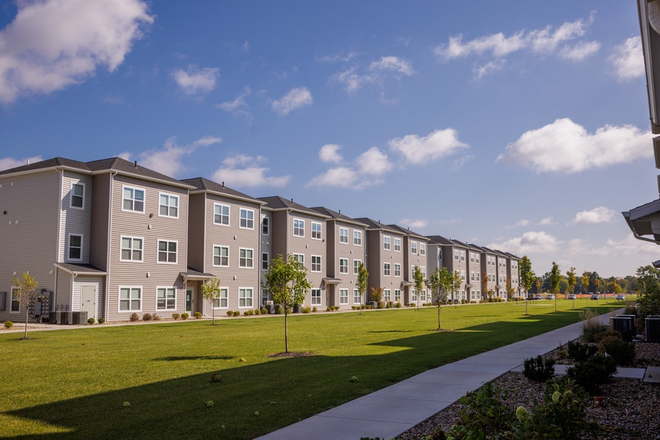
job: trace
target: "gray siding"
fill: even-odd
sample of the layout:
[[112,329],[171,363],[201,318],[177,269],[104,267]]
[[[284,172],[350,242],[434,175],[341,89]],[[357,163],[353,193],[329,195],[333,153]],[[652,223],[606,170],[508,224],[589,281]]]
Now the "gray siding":
[[[329,233],[327,242],[328,244],[327,272],[328,276],[334,277],[340,279],[340,283],[334,286],[333,295],[330,303],[346,309],[355,304],[353,292],[356,285],[358,276],[354,274],[354,261],[361,261],[370,273],[366,259],[366,233],[364,228],[337,220],[328,223],[328,227]],[[339,304],[339,289],[348,289],[349,293],[349,299],[348,304]],[[348,243],[339,243],[340,234],[339,229],[348,229]],[[340,273],[340,258],[348,259],[348,273]],[[362,244],[358,245],[354,244],[354,231],[362,231]],[[363,300],[367,300],[366,295]],[[367,292],[371,291],[368,287]]]
[[205,272],[204,258],[205,252],[205,237],[207,220],[206,213],[206,194],[201,193],[189,195],[189,204],[190,208],[189,213],[188,236],[188,265],[195,270]]
[[[93,182],[91,176],[65,171],[62,180],[62,188],[60,205],[61,209],[60,224],[60,234],[58,256],[58,262],[69,262],[79,264],[88,264],[90,260],[91,224],[93,197]],[[69,259],[69,236],[72,234],[83,236],[82,259],[78,260]],[[71,206],[71,193],[73,184],[82,184],[84,189],[83,196],[83,205],[82,209]]]
[[109,204],[110,194],[110,174],[101,174],[94,177],[92,183],[92,191],[90,191],[93,200],[91,208],[92,215],[90,225],[90,252],[89,263],[104,271],[109,271],[110,269],[108,262],[108,235],[110,208]]

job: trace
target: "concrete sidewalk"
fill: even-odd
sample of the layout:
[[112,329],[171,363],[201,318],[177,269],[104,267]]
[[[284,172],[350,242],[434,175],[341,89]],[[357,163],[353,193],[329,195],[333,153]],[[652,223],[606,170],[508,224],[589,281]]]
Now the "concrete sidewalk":
[[[580,336],[582,326],[580,322],[525,340],[430,370],[385,388],[261,437],[266,440],[312,439],[319,440],[358,440],[362,437],[379,437],[383,439],[390,439],[404,432],[452,404],[466,394],[522,364],[524,359],[544,354]],[[599,317],[602,323],[609,323],[610,313]]]

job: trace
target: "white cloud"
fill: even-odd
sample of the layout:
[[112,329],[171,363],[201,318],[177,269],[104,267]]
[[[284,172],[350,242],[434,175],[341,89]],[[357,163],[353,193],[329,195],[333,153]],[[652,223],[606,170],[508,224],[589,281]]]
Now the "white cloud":
[[413,230],[426,228],[425,227],[429,224],[428,220],[424,219],[401,219],[400,224]]
[[266,162],[266,158],[262,156],[251,156],[240,154],[226,158],[223,162],[223,165],[213,173],[212,179],[219,182],[224,182],[231,187],[258,187],[262,186],[277,187],[282,187],[287,185],[291,178],[291,175],[283,176],[268,176],[267,173],[271,170],[262,164]]
[[22,159],[16,159],[12,157],[0,158],[0,171],[22,166],[33,163],[38,162],[43,160],[42,156],[35,156]]
[[335,168],[331,168],[321,175],[314,177],[306,186],[317,186],[324,187],[322,186],[360,189],[364,187],[363,182],[358,183],[359,173],[355,170],[348,167],[339,167]]
[[350,94],[354,93],[366,84],[375,82],[376,78],[367,74],[360,74],[356,73],[357,68],[353,67],[347,70],[333,74],[330,78],[330,81],[344,84],[346,91]]
[[420,137],[416,135],[408,135],[401,138],[392,139],[388,143],[391,149],[402,154],[405,159],[408,163],[417,164],[426,163],[437,160],[452,154],[461,149],[470,147],[468,145],[461,142],[457,139],[457,132],[453,129],[450,128],[442,130],[436,130],[425,137]]
[[[182,160],[185,156],[189,156],[200,147],[207,147],[214,144],[221,144],[222,138],[207,136],[184,146],[177,146],[175,136],[166,140],[163,149],[154,149],[137,154],[137,159],[140,164],[146,167],[166,175],[173,177],[177,177],[187,169]],[[122,157],[130,161],[130,153],[122,153]]]
[[644,76],[645,72],[644,62],[642,50],[641,38],[637,36],[629,38],[623,43],[614,48],[614,52],[609,58],[615,69],[615,74],[620,82],[630,80]]
[[460,171],[464,165],[471,161],[474,157],[473,155],[464,155],[454,160],[453,164],[451,168],[451,171]]
[[376,84],[382,87],[385,78],[394,74],[395,78],[400,79],[401,75],[410,76],[415,73],[411,63],[394,56],[384,56],[377,61],[371,62],[367,69],[366,65],[359,69],[356,65],[341,72],[337,72],[330,77],[328,81],[343,84],[346,90],[350,95],[355,92],[367,84]]
[[403,74],[407,76],[411,76],[414,72],[412,66],[408,61],[402,60],[397,57],[393,56],[384,56],[378,61],[372,62],[370,66],[370,70],[392,70]]
[[538,225],[541,226],[553,225],[554,223],[554,219],[551,217],[547,217],[545,218],[544,218],[538,222]]
[[526,131],[518,140],[508,145],[505,152],[499,155],[496,162],[508,162],[542,172],[576,173],[592,168],[602,168],[623,163],[627,163],[639,158],[648,158],[652,156],[650,145],[652,136],[649,131],[644,132],[632,125],[615,126],[607,125],[597,129],[595,133],[588,133],[585,128],[565,117],[539,129]]
[[212,91],[215,87],[216,82],[219,75],[219,68],[205,68],[199,69],[193,66],[188,66],[187,70],[179,69],[173,71],[172,76],[184,93],[190,95],[205,93]]
[[590,256],[609,257],[627,257],[636,255],[653,257],[658,255],[658,249],[657,245],[635,239],[632,234],[628,234],[625,238],[619,241],[611,239],[607,239],[604,245],[600,247],[595,247],[579,239],[570,240],[569,244],[568,253],[572,255],[577,255],[581,254]]
[[133,42],[142,36],[143,27],[155,19],[147,13],[148,5],[141,0],[71,0],[65,1],[46,0],[42,1],[17,1],[18,10],[15,19],[0,32],[0,102],[7,104],[14,102],[20,95],[47,94],[81,82],[95,73],[97,66],[106,66],[111,73],[122,63],[132,47]]
[[513,238],[507,241],[500,243],[493,243],[486,246],[492,249],[500,249],[511,253],[520,255],[531,254],[548,253],[557,251],[561,242],[556,238],[543,231],[536,232],[530,231],[524,233],[521,237]]
[[391,170],[393,166],[391,162],[389,162],[388,156],[380,151],[377,147],[372,147],[357,158],[357,163],[361,172],[372,176],[379,176]]
[[492,61],[482,66],[478,66],[473,69],[474,79],[480,79],[484,76],[491,73],[496,71],[501,70],[506,62],[506,60],[502,59],[497,59],[499,60]]
[[[325,186],[345,188],[360,190],[366,187],[382,183],[382,175],[391,170],[393,167],[386,154],[382,152],[376,147],[373,147],[356,158],[351,166],[343,166],[332,168],[309,181],[306,186]],[[333,162],[330,160],[324,160],[324,156],[328,159],[338,159],[337,162],[344,159],[335,152],[340,146],[331,144],[323,147],[319,153],[319,155],[324,162]]]
[[334,144],[327,144],[322,147],[319,152],[319,156],[322,161],[326,163],[339,163],[343,160],[342,156],[337,151],[342,148],[340,145]]
[[345,55],[342,51],[341,53],[335,55],[329,56],[325,56],[318,58],[319,61],[326,62],[347,62],[354,58],[354,57],[358,55],[354,52],[349,52]]
[[286,115],[295,109],[312,104],[313,100],[311,92],[305,87],[300,88],[295,88],[291,90],[285,95],[281,99],[272,101],[271,107],[273,111],[281,115]]
[[236,97],[236,99],[232,101],[227,101],[220,104],[216,105],[216,107],[223,110],[236,115],[242,115],[248,117],[252,117],[249,111],[249,107],[245,100],[247,96],[251,95],[252,91],[249,87],[245,87],[244,91]]
[[614,221],[614,217],[616,216],[616,212],[604,206],[601,206],[587,211],[588,210],[582,211],[577,213],[571,223],[572,225],[584,224],[607,223]]
[[597,52],[600,48],[600,43],[594,41],[589,42],[579,42],[572,46],[565,46],[560,50],[559,54],[562,58],[571,60],[575,61],[579,61],[584,59],[592,55]]

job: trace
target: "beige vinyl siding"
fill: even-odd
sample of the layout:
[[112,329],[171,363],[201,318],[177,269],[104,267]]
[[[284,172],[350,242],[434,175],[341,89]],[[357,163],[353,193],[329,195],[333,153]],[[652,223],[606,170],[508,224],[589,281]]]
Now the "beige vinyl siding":
[[55,291],[54,263],[57,256],[57,248],[60,183],[60,173],[53,170],[19,176],[8,176],[0,178],[0,241],[2,248],[0,255],[0,291],[7,292],[8,299],[7,310],[0,313],[0,320],[15,319],[16,314],[9,314],[9,297],[11,293],[11,282],[14,272],[20,277],[24,271],[29,271],[39,283],[39,288]]
[[[321,305],[316,307],[326,307],[328,302],[327,291],[322,281],[325,275],[325,272],[311,272],[311,259],[312,255],[320,255],[324,258],[327,258],[326,246],[327,240],[327,224],[325,219],[299,212],[290,212],[288,218],[289,229],[290,233],[288,239],[288,250],[289,254],[304,254],[304,264],[307,270],[307,278],[313,289],[322,289],[321,294]],[[304,237],[293,236],[293,219],[304,220]],[[321,223],[322,227],[322,239],[312,239],[311,226],[312,222]],[[307,294],[304,303],[305,306],[311,306],[311,289]],[[327,264],[322,261],[323,266]]]
[[[92,205],[93,181],[92,176],[65,171],[62,180],[61,207],[60,240],[58,262],[71,262],[77,264],[88,264],[90,260],[91,227]],[[69,260],[69,239],[70,233],[83,236],[82,245],[82,260]],[[84,185],[84,194],[83,209],[79,209],[71,207],[71,193],[73,184],[79,184]]]
[[[374,287],[381,287],[383,278],[382,273],[381,251],[382,253],[382,233],[378,230],[368,230],[366,233],[366,243],[367,247],[366,264],[367,270],[369,274],[367,291],[370,291]],[[351,299],[353,294],[351,289],[350,293]],[[384,288],[390,288],[389,286]]]
[[[359,260],[364,263],[366,268],[367,262],[365,257],[366,247],[366,234],[365,229],[336,219],[334,227],[327,226],[331,232],[328,236],[328,259],[327,263],[328,269],[328,275],[341,279],[340,283],[334,286],[335,305],[339,305],[339,289],[349,289],[349,304],[342,305],[342,308],[350,308],[353,304],[353,293],[357,280],[357,275],[354,275],[354,260]],[[348,228],[349,240],[348,244],[339,243],[339,228]],[[343,274],[339,273],[339,258],[344,258],[348,259],[348,274]],[[353,230],[362,231],[362,246],[353,245]],[[329,250],[334,247],[334,252]],[[332,224],[328,221],[328,225]]]
[[205,218],[206,194],[202,193],[189,195],[189,204],[190,208],[189,213],[188,240],[188,266],[198,271],[205,272],[211,269],[205,268],[204,260],[205,246],[204,241],[206,224],[212,225],[212,218],[210,223],[205,223],[209,221]]
[[80,275],[75,278],[73,283],[72,304],[72,311],[80,311],[82,306],[82,285],[93,285],[96,290],[96,308],[94,316],[96,318],[100,316],[100,311],[102,311],[101,301],[104,284],[104,277],[100,276],[94,276]]
[[[113,179],[112,221],[110,246],[111,274],[109,278],[109,293],[108,320],[127,320],[132,312],[119,312],[119,286],[142,286],[142,301],[140,314],[156,312],[156,288],[177,286],[177,312],[181,313],[185,307],[185,291],[181,289],[183,281],[179,273],[187,271],[187,245],[188,193],[187,189],[142,180],[126,176],[118,175]],[[143,262],[120,261],[120,245],[122,236],[139,237],[143,238]],[[122,211],[123,186],[129,186],[145,190],[144,213]],[[159,192],[165,192],[179,196],[179,218],[159,217]],[[177,241],[177,264],[157,264],[158,248],[158,240]]]
[[55,294],[55,301],[57,308],[67,311],[73,311],[72,296],[72,288],[73,276],[69,273],[58,268],[57,269],[57,284]]
[[92,188],[89,192],[91,194],[93,201],[90,208],[92,214],[90,225],[90,237],[89,241],[90,245],[89,263],[104,271],[108,271],[108,236],[109,216],[110,174],[102,174],[93,177]]
[[[380,276],[381,283],[372,287],[390,289],[393,293],[395,289],[400,289],[402,293],[402,301],[406,300],[406,295],[408,288],[404,289],[401,285],[402,281],[410,281],[409,273],[410,269],[406,268],[408,257],[408,245],[403,236],[391,231],[382,231],[379,245],[381,254],[381,260],[378,269]],[[382,235],[391,237],[391,246],[390,250],[383,249]],[[398,277],[394,276],[394,264],[401,264],[402,277]],[[401,251],[394,251],[394,238],[401,239]],[[384,276],[384,263],[390,263],[391,276]],[[372,290],[369,287],[367,294]]]

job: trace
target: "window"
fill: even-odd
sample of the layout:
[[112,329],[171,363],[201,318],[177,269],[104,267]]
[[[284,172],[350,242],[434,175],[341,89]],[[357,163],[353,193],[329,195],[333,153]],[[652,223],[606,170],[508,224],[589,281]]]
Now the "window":
[[417,302],[417,291],[415,289],[411,289],[411,302],[413,303]]
[[459,252],[458,250],[454,250],[454,256],[455,260],[459,260]]
[[461,261],[465,261],[465,251],[461,251],[460,254],[461,257]]
[[266,271],[268,270],[269,260],[269,254],[267,253],[262,253],[262,270]]
[[312,222],[311,225],[312,233],[311,231],[312,237],[312,239],[318,239],[318,240],[322,239],[322,224],[320,223]]
[[420,299],[422,303],[426,303],[426,290],[422,290],[421,292]]
[[20,298],[15,295],[19,295],[14,291],[19,290],[13,286],[11,289],[11,297],[10,312],[13,313],[19,313],[20,311]]
[[253,288],[239,288],[239,308],[251,308],[253,305]]
[[228,308],[228,288],[221,288],[220,291],[219,297],[214,300],[213,303],[213,307],[216,308]]
[[177,263],[177,241],[158,240],[158,263]]
[[391,290],[389,289],[384,289],[383,294],[384,292],[384,301],[386,302],[390,302],[391,300]]
[[395,263],[394,266],[394,276],[397,277],[401,277],[401,264],[397,263]]
[[391,238],[388,236],[383,236],[383,249],[386,250],[390,250],[391,248]]
[[420,243],[419,246],[419,254],[422,255],[426,255],[426,244],[422,243]]
[[318,256],[312,255],[311,260],[311,272],[321,272],[321,267],[322,265],[321,260],[321,256]]
[[362,261],[360,260],[354,259],[353,262],[353,274],[355,275],[359,275],[360,266],[362,263]]
[[71,187],[70,196],[70,207],[78,209],[84,209],[84,183],[73,183]]
[[163,194],[161,193],[159,197],[159,216],[178,218],[178,213],[179,197],[173,195]]
[[239,248],[239,268],[253,268],[253,249]]
[[145,191],[141,189],[131,187],[123,186],[123,200],[122,209],[125,211],[144,212]]
[[470,262],[474,263],[474,254],[472,253],[470,253]]
[[142,287],[123,287],[119,286],[119,312],[127,312],[131,311],[135,312],[141,310],[141,297]]
[[264,217],[262,220],[262,234],[264,235],[268,235],[269,233],[269,219],[268,217]]
[[394,301],[396,302],[400,302],[401,298],[401,290],[399,289],[395,289],[394,292]]
[[82,252],[83,236],[75,234],[69,234],[68,247],[68,260],[75,261],[82,261]]
[[297,219],[293,219],[293,235],[296,236],[300,237],[304,237],[304,220]]
[[304,254],[295,254],[294,252],[293,256],[295,260],[296,259],[300,264],[304,265]]
[[362,231],[356,230],[354,230],[353,233],[353,244],[357,246],[361,246],[362,244]]
[[461,279],[463,280],[467,279],[465,277],[465,270],[461,270]]
[[411,253],[413,254],[417,254],[417,242],[411,241]]
[[341,305],[345,305],[349,303],[349,298],[348,289],[339,289],[339,304]]
[[135,237],[128,237],[122,236],[121,238],[120,261],[136,261],[140,262],[143,261],[143,239]]
[[361,304],[361,295],[358,289],[354,289],[353,291],[354,295],[354,304]]
[[426,267],[424,266],[420,266],[420,271],[422,275],[422,277],[426,278]]
[[384,276],[390,276],[391,274],[391,267],[390,263],[384,263]]
[[226,226],[230,226],[230,207],[226,205],[218,204],[214,204],[214,224]]
[[176,310],[176,288],[172,287],[163,288],[159,287],[157,290],[157,310]]
[[249,209],[241,208],[239,212],[240,216],[240,223],[239,227],[243,229],[254,229],[254,211]]
[[348,229],[346,228],[339,228],[339,242],[343,244],[348,244]]
[[346,258],[340,258],[339,261],[339,273],[342,274],[348,274],[348,259]]
[[399,238],[395,238],[394,241],[394,251],[399,252],[401,251],[401,239]]
[[321,289],[311,289],[311,303],[313,306],[317,305],[321,305]]
[[229,247],[225,246],[214,246],[213,251],[213,266],[228,267],[229,265]]

